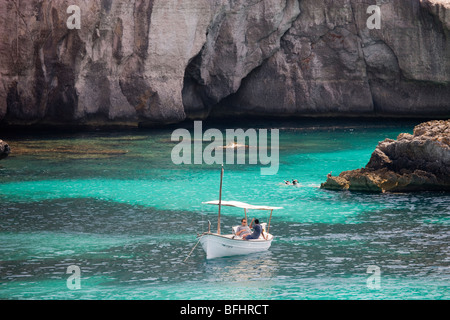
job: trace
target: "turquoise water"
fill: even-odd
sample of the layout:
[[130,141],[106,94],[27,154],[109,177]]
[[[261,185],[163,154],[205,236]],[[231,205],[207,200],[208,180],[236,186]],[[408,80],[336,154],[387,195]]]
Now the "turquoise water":
[[[8,133],[1,137],[12,145],[13,155],[0,163],[0,262],[0,299],[448,299],[450,279],[450,195],[443,193],[391,194],[372,194],[324,191],[318,188],[331,170],[335,174],[365,166],[378,142],[387,138],[396,138],[400,132],[412,132],[415,123],[359,124],[342,125],[336,122],[304,127],[294,124],[280,125],[280,167],[277,175],[261,176],[260,165],[225,165],[223,199],[285,207],[274,214],[271,230],[276,238],[269,252],[247,256],[206,260],[201,248],[197,247],[187,262],[183,261],[196,243],[196,234],[207,230],[207,220],[216,225],[217,208],[203,205],[203,201],[218,200],[220,167],[204,165],[173,165],[170,152],[176,144],[170,141],[172,130],[29,134]],[[223,208],[222,230],[230,230],[244,214],[241,209]],[[66,269],[72,265],[80,266],[81,274],[81,290],[68,290]],[[377,290],[367,286],[367,268],[374,265],[380,268],[380,286]],[[283,180],[299,179],[301,187],[283,186]],[[250,215],[267,222],[268,214],[250,211]]]

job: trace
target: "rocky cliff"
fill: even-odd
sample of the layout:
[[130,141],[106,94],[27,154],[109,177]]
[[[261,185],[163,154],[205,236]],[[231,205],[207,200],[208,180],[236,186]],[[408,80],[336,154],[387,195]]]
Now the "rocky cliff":
[[445,121],[431,121],[416,126],[413,135],[404,133],[399,135],[398,140],[387,139],[379,144],[373,153],[369,162],[365,168],[343,172],[337,177],[329,177],[321,187],[325,189],[377,192],[440,191],[450,191],[450,120]]
[[[80,124],[87,123],[135,125],[139,123],[155,124],[176,123],[186,119],[239,114],[289,116],[317,115],[418,116],[446,117],[450,115],[450,3],[446,0],[367,0],[129,0],[2,0],[0,4],[0,116],[3,125],[39,123],[56,124]],[[366,22],[372,15],[367,9],[371,5],[379,5],[381,29],[369,29]],[[66,22],[74,13],[67,10],[70,4],[80,7],[80,29],[69,29]]]

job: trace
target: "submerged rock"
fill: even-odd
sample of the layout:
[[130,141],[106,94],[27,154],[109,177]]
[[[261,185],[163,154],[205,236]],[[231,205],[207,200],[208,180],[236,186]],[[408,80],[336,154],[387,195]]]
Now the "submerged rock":
[[0,160],[1,160],[5,158],[10,154],[11,150],[8,144],[2,140],[0,140]]
[[397,140],[387,139],[379,143],[365,168],[343,172],[337,177],[329,177],[327,181],[321,185],[322,189],[380,192],[439,191],[450,191],[450,120],[444,121],[430,121],[416,126],[412,135],[405,133],[400,134]]

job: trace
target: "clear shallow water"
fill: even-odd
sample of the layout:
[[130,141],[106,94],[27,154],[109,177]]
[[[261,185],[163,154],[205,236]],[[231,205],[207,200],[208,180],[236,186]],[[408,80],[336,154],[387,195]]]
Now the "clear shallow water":
[[[170,141],[171,130],[112,133],[101,132],[70,134],[12,135],[3,137],[12,146],[14,155],[0,163],[0,244],[0,299],[448,299],[450,295],[450,195],[442,193],[392,194],[379,195],[325,191],[318,188],[330,171],[338,175],[341,171],[363,167],[379,141],[412,131],[412,124],[393,126],[351,126],[305,130],[289,126],[280,132],[280,170],[276,176],[260,176],[260,166],[244,165],[226,165],[223,198],[259,204],[282,206],[286,209],[274,214],[271,231],[277,236],[269,252],[250,256],[208,260],[199,246],[187,262],[183,261],[196,242],[196,234],[206,230],[209,219],[215,227],[217,208],[201,205],[202,201],[217,200],[220,170],[217,166],[172,164],[170,154],[175,144]],[[81,268],[81,290],[73,291],[66,288],[67,268],[72,264]],[[243,211],[227,207],[223,212],[222,230],[228,230],[240,220]],[[377,265],[381,271],[381,289],[367,288],[367,267]],[[301,187],[284,186],[282,182],[289,179],[299,179]],[[262,220],[268,220],[265,214],[250,212]]]

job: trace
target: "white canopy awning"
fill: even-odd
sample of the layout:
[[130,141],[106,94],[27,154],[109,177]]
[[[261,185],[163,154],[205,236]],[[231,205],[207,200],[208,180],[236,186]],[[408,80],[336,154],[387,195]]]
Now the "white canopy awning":
[[[221,201],[221,205],[224,206],[236,207],[239,208],[257,210],[273,210],[284,209],[281,207],[261,206],[257,206],[237,201]],[[219,205],[219,200],[214,200],[216,201],[203,202],[203,204],[218,205]]]

